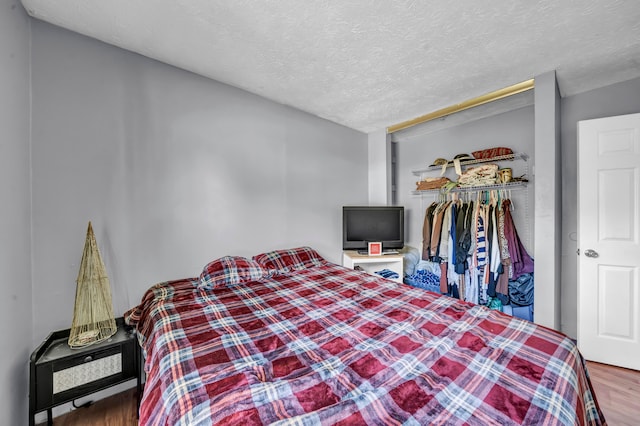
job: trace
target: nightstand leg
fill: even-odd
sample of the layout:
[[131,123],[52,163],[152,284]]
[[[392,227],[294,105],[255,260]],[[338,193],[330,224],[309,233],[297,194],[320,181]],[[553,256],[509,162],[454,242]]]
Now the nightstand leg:
[[47,424],[48,426],[52,426],[53,425],[53,421],[52,408],[48,408],[47,411]]

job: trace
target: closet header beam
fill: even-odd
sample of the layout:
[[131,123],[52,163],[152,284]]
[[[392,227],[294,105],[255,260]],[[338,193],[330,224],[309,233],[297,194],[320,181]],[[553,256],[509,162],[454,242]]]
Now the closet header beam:
[[387,134],[393,133],[420,124],[462,111],[491,102],[524,92],[534,88],[534,78],[526,81],[485,94],[458,104],[453,105],[410,120],[387,127]]

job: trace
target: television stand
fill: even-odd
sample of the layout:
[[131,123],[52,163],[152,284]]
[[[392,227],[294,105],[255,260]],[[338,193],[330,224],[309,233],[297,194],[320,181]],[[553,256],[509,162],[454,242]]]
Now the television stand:
[[358,266],[366,272],[381,277],[376,272],[384,269],[388,269],[398,274],[398,278],[392,280],[401,283],[403,282],[403,277],[404,257],[402,253],[370,256],[365,252],[365,254],[361,254],[356,250],[345,250],[343,253],[343,266],[352,269]]

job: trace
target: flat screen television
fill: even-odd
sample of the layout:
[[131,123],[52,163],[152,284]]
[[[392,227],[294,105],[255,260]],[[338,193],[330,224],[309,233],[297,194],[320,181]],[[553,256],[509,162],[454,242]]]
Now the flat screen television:
[[365,251],[368,249],[368,242],[382,242],[383,250],[398,250],[403,248],[404,244],[404,206],[343,206],[343,249]]

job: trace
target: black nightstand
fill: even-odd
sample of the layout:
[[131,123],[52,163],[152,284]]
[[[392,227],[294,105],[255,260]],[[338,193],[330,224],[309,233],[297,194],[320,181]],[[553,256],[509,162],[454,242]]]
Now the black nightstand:
[[117,318],[116,322],[118,327],[117,333],[106,341],[80,349],[71,349],[67,343],[70,329],[52,332],[47,338],[30,356],[29,425],[34,426],[36,413],[47,410],[48,424],[52,425],[52,408],[98,391],[132,379],[137,379],[138,403],[141,395],[141,353],[135,335],[124,323],[123,318]]

